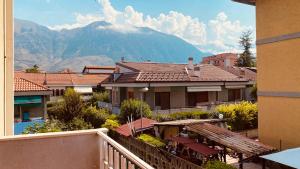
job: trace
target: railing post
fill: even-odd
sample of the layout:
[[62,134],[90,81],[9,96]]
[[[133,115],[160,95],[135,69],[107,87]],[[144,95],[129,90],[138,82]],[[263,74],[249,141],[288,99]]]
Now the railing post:
[[[100,163],[99,165],[100,169],[105,169],[105,147],[106,149],[105,145],[106,147],[105,143],[105,139],[100,135],[98,136],[100,136],[99,141],[99,151],[100,149],[99,155],[100,159]],[[107,130],[101,130],[100,132],[105,133],[103,134],[107,134]]]

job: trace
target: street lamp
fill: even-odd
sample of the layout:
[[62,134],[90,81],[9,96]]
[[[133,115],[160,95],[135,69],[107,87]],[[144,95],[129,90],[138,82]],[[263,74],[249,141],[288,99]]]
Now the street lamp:
[[143,123],[142,120],[143,117],[142,108],[143,97],[144,93],[145,93],[149,91],[149,88],[147,87],[143,87],[145,88],[140,89],[141,95],[141,100],[140,109],[141,123],[141,130],[142,128]]

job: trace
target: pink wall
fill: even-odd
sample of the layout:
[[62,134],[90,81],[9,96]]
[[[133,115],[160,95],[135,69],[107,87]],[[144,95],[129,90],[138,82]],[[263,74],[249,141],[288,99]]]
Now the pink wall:
[[31,136],[20,136],[0,139],[0,168],[3,169],[98,169],[100,160],[99,155],[99,137],[96,132],[83,132],[85,133],[79,132],[71,132],[67,134],[63,134],[51,135],[47,134],[43,135],[30,137]]

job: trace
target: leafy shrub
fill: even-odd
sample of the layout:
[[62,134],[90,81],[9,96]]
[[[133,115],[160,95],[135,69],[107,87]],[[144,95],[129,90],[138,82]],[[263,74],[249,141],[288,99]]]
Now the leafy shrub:
[[139,119],[142,111],[143,117],[150,117],[152,116],[152,112],[149,105],[146,103],[142,101],[135,99],[130,99],[128,100],[124,100],[121,105],[121,112],[119,117],[121,122],[124,123],[126,122],[128,117],[131,117],[132,114],[133,119]]
[[82,100],[80,94],[75,91],[74,89],[68,88],[65,93],[63,97],[63,101],[55,103],[56,104],[48,109],[48,114],[51,120],[52,119],[56,119],[62,122],[67,123],[71,121],[75,118],[77,117],[82,118],[82,110],[84,105]]
[[224,163],[220,161],[208,161],[206,165],[205,164],[204,169],[236,169],[236,168],[228,164]]
[[94,92],[92,96],[88,101],[89,106],[90,105],[97,106],[97,103],[98,101],[105,102],[109,103],[110,101],[109,97],[110,99],[109,93],[105,91],[106,92]]
[[107,128],[111,130],[112,129],[118,128],[120,125],[118,121],[117,120],[107,119],[103,125],[102,126],[102,127]]
[[34,123],[34,125],[30,126],[29,126],[26,128],[25,129],[22,133],[25,134],[33,134],[40,133],[57,132],[62,131],[62,124],[57,121],[46,121],[46,122],[42,124],[38,123]]
[[153,146],[158,147],[165,147],[165,143],[163,142],[159,139],[150,135],[146,134],[142,134],[137,138],[140,140]]
[[73,119],[67,123],[65,124],[65,128],[63,130],[65,131],[72,130],[70,131],[77,130],[91,129],[94,127],[91,124],[85,121],[83,120],[85,119],[79,118],[75,118]]
[[106,109],[98,109],[94,106],[90,106],[88,107],[83,109],[83,117],[84,121],[88,122],[95,128],[100,128],[102,124],[104,124],[106,120],[109,116],[108,111],[107,113]]
[[155,118],[155,120],[160,121],[170,121],[174,120],[191,119],[207,119],[209,115],[209,113],[204,111],[193,111],[189,112],[179,112],[167,114],[158,114]]
[[63,124],[62,129],[62,130],[66,131],[67,130],[76,130],[94,128],[100,128],[102,124],[104,124],[107,118],[111,117],[110,116],[106,109],[98,109],[94,106],[90,106],[86,107],[81,98],[80,94],[73,90],[74,89],[68,88],[70,89],[67,89],[64,96],[63,97],[63,101],[59,102],[57,102],[50,107],[48,109],[48,114],[50,119],[52,120],[56,120]]
[[250,102],[243,101],[243,102],[235,104],[224,105],[220,105],[216,107],[216,111],[219,113],[223,114],[225,118],[228,118],[229,125],[233,128],[232,129],[236,131],[241,130],[245,130],[250,129],[257,128],[258,122],[258,113],[257,104],[254,104]]

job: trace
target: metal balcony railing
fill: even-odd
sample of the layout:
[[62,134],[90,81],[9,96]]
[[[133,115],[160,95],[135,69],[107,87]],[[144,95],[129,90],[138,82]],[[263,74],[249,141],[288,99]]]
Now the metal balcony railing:
[[138,168],[143,169],[154,169],[154,168],[129,151],[118,143],[116,142],[108,136],[103,132],[99,130],[98,134],[100,137],[100,159],[101,157],[100,164],[100,169],[107,169],[105,168],[114,169],[134,169]]

